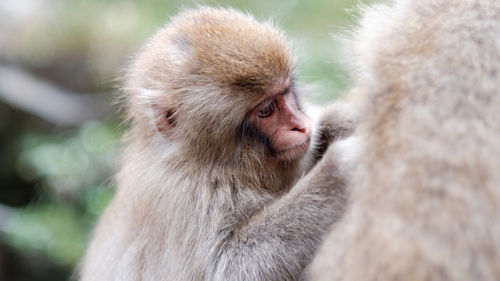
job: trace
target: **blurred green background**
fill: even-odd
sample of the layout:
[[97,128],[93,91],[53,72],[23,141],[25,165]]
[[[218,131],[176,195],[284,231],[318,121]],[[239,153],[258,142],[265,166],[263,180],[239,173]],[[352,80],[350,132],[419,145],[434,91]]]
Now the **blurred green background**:
[[[124,129],[119,120],[118,107],[112,101],[117,76],[145,39],[183,7],[193,7],[195,2],[168,0],[1,0],[0,5],[0,281],[28,281],[69,280],[83,253],[95,220],[113,195],[112,182],[117,156],[121,148],[120,138]],[[313,86],[309,100],[320,105],[333,99],[349,85],[345,70],[340,63],[339,45],[330,35],[343,33],[355,21],[357,0],[279,1],[275,0],[229,1],[196,1],[207,5],[231,6],[250,12],[260,19],[272,18],[287,33],[294,43],[298,58],[300,80]]]

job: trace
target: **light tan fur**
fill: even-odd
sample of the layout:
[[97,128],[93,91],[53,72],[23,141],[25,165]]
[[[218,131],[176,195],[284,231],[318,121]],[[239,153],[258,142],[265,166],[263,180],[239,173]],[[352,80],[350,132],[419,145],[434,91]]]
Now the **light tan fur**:
[[[201,7],[193,10],[187,10],[175,17],[146,44],[130,67],[123,92],[131,127],[117,180],[118,191],[100,220],[82,265],[81,281],[119,280],[197,280],[296,280],[314,252],[321,236],[340,214],[345,199],[342,179],[330,172],[337,164],[334,150],[328,152],[331,156],[321,160],[311,172],[295,184],[300,173],[299,163],[270,160],[261,148],[241,137],[239,130],[246,114],[265,93],[272,92],[292,76],[294,60],[283,34],[267,23],[259,23],[252,17],[233,10]],[[164,118],[173,120],[174,128],[170,128]]]
[[354,48],[359,64],[358,89],[362,103],[359,128],[354,134],[364,142],[364,148],[355,162],[356,167],[347,187],[351,193],[345,216],[334,226],[309,269],[309,280],[323,281],[330,280],[356,281],[367,280],[500,280],[500,2],[488,0],[418,0],[396,0],[392,6],[376,6],[367,10],[362,18],[360,29],[355,32]]

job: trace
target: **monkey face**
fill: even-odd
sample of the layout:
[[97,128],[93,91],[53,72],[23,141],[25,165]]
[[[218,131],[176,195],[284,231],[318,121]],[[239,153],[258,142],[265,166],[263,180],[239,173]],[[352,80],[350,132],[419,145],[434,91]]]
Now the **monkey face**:
[[250,124],[262,135],[261,139],[268,140],[264,142],[277,160],[292,161],[301,158],[307,151],[310,145],[312,128],[311,122],[307,116],[301,111],[292,87],[288,86],[278,94],[267,96],[252,109],[249,114]]

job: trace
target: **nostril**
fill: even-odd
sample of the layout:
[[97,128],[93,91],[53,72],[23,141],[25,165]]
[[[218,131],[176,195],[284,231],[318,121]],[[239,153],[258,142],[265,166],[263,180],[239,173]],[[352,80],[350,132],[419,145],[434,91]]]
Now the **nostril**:
[[303,133],[307,132],[306,131],[306,128],[304,127],[295,127],[291,130],[293,131],[297,131]]

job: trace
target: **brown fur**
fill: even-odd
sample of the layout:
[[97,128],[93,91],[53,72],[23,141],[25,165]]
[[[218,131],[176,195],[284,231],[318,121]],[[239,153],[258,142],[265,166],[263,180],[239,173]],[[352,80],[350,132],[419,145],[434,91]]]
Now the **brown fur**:
[[354,41],[360,68],[358,87],[362,103],[359,128],[355,134],[365,143],[362,151],[355,162],[356,167],[348,184],[351,194],[345,216],[332,230],[309,269],[311,280],[500,280],[500,19],[500,2],[494,1],[398,0],[393,7],[379,6],[366,11]]
[[265,93],[277,91],[292,75],[294,68],[293,58],[283,35],[269,24],[256,22],[252,17],[230,9],[201,8],[186,11],[175,17],[146,44],[129,69],[124,90],[131,128],[117,181],[118,189],[115,197],[100,220],[82,266],[82,281],[111,280],[296,280],[311,257],[321,236],[340,213],[345,199],[342,179],[331,172],[336,164],[333,155],[321,161],[309,174],[293,186],[300,174],[299,163],[275,161],[269,158],[260,144],[242,136],[240,129],[247,113]]

